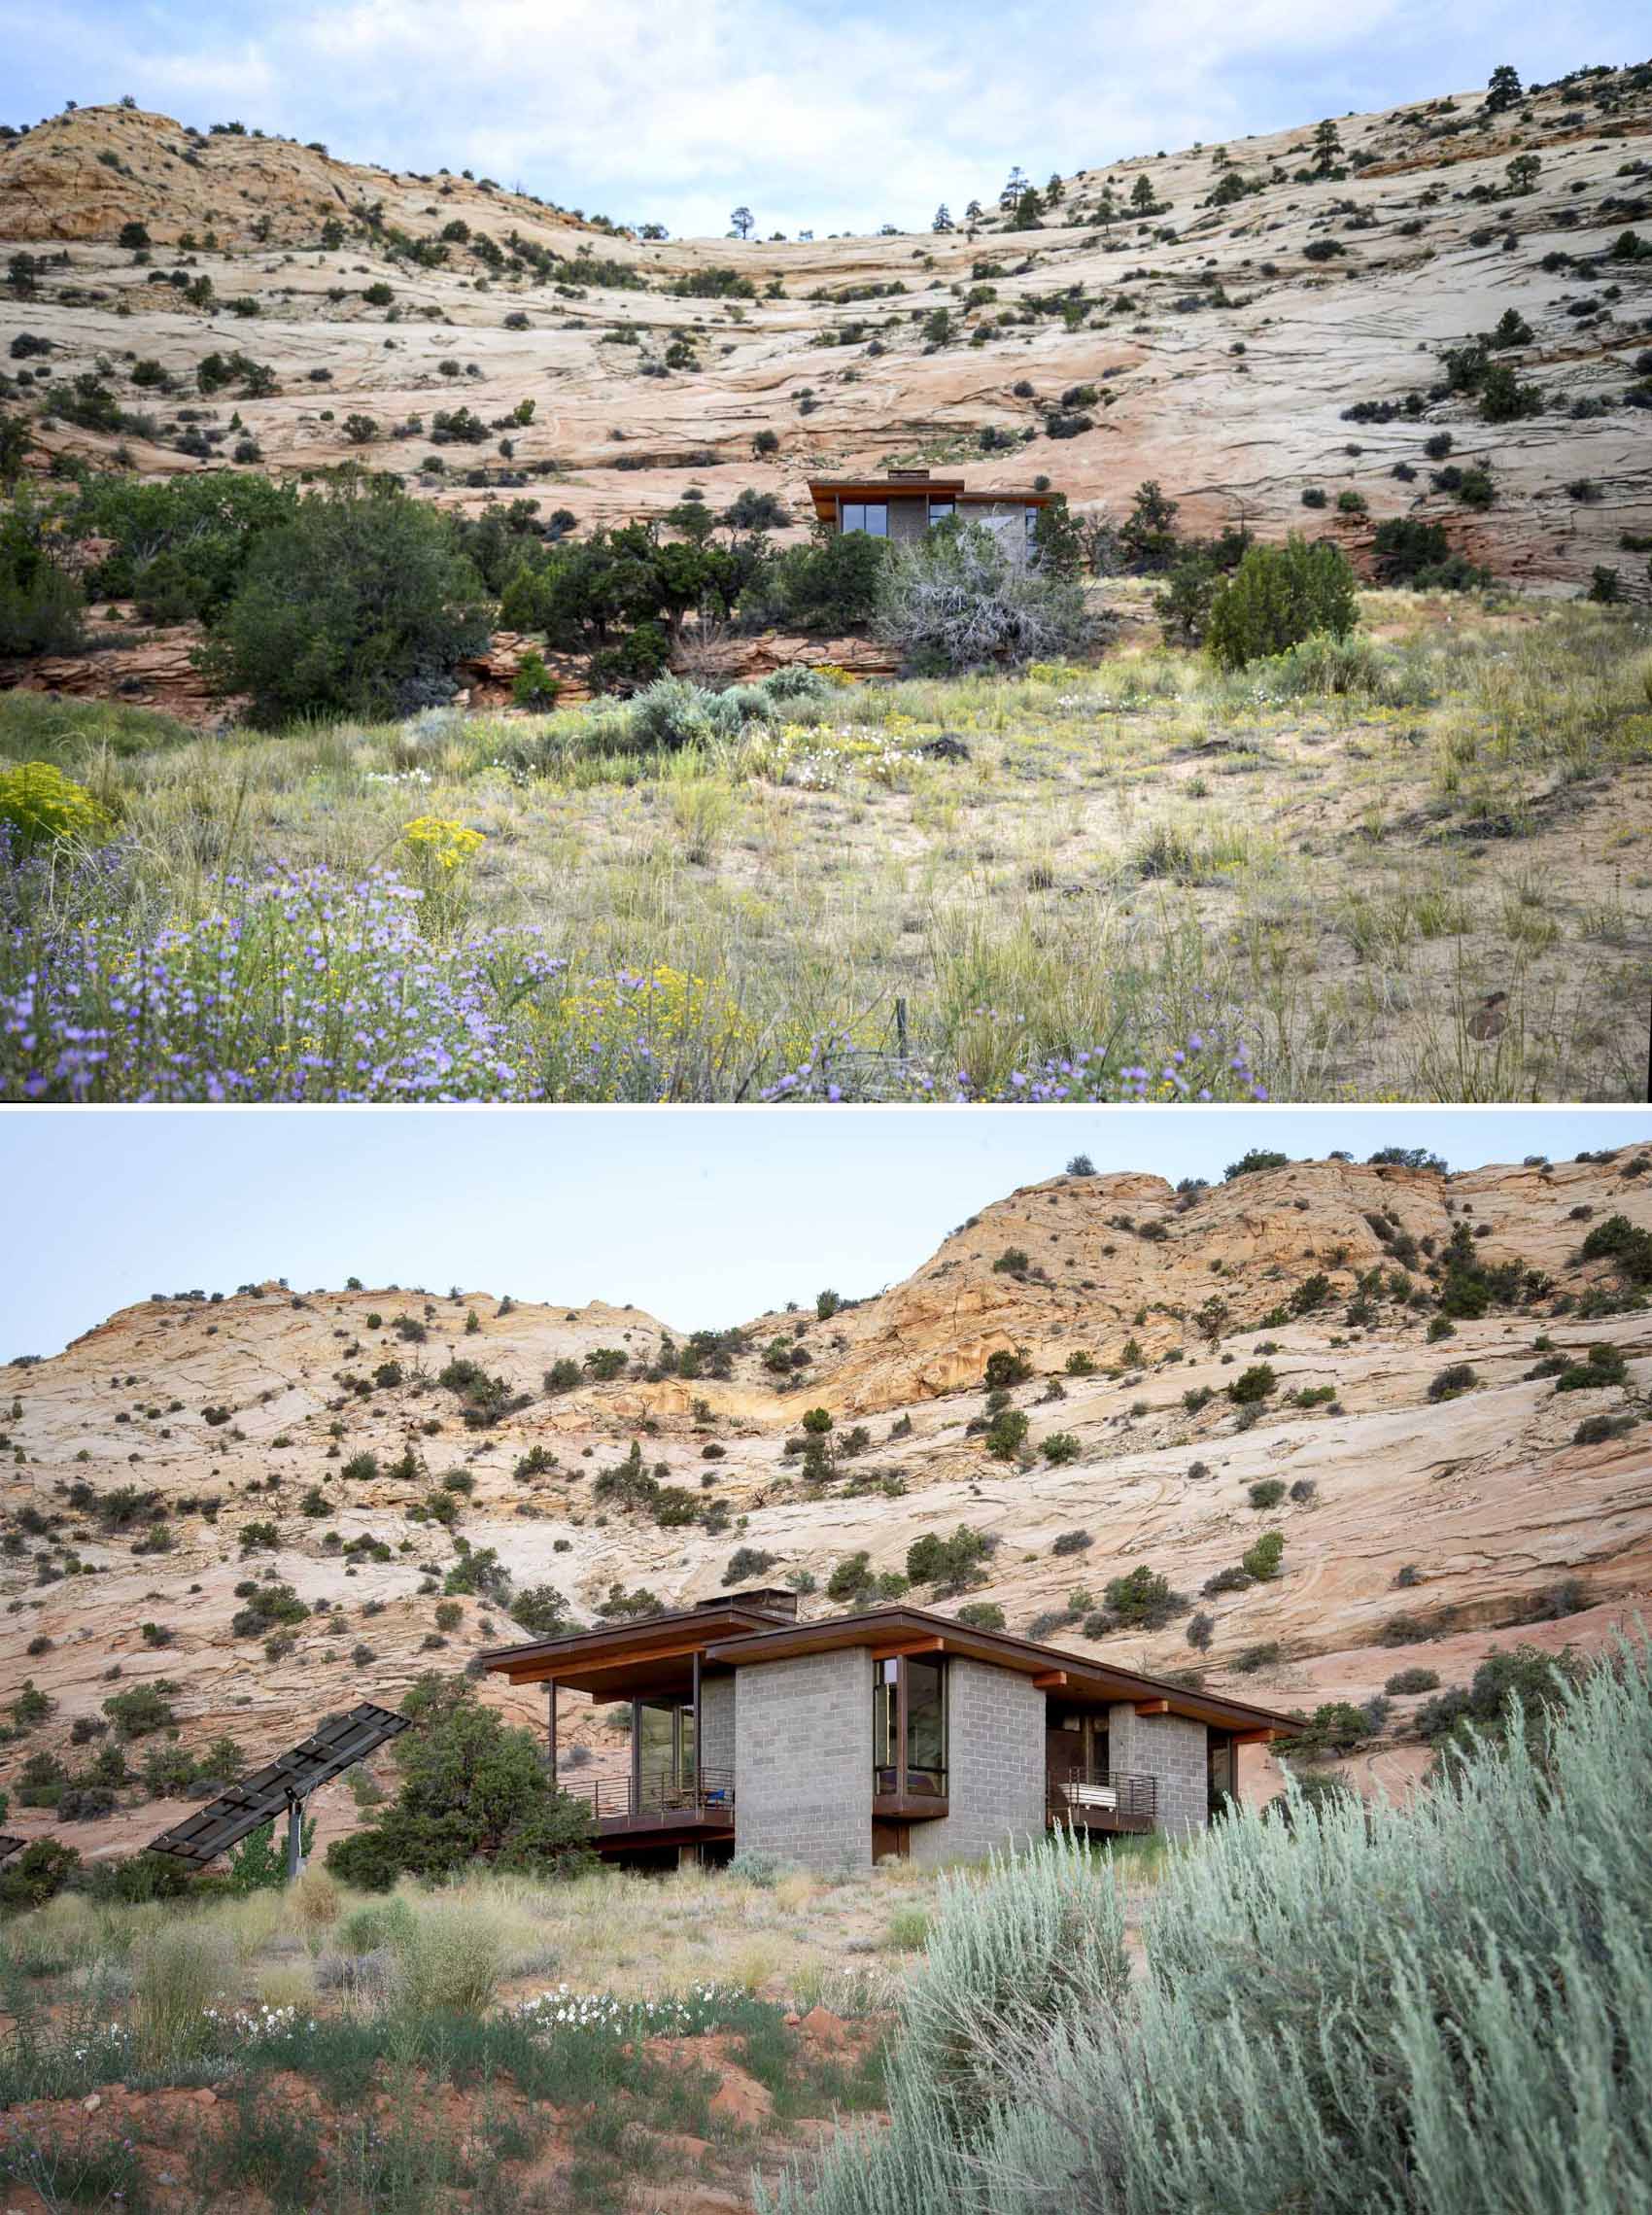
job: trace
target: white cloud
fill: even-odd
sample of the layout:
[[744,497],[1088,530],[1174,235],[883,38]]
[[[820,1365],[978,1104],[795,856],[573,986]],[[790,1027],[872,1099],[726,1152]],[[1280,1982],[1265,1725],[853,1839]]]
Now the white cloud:
[[[17,41],[86,98],[132,88],[146,104],[176,103],[195,121],[231,115],[400,167],[465,166],[624,221],[658,217],[678,232],[720,233],[737,199],[750,203],[764,231],[922,225],[938,201],[991,195],[1015,160],[1036,176],[1145,151],[1312,121],[1314,114],[1447,88],[1456,69],[1483,75],[1489,50],[1512,40],[1532,71],[1536,17],[1517,34],[1504,0],[1461,0],[1448,31],[1427,0],[1370,0],[1356,19],[1332,0],[1179,0],[1176,6],[1029,4],[987,12],[978,0],[915,0],[899,14],[827,14],[774,0],[295,0],[275,18],[233,1],[215,18],[162,5],[94,23],[95,0],[69,0],[46,22],[17,14]],[[1619,11],[1604,0],[1594,25],[1544,23],[1572,60]]]

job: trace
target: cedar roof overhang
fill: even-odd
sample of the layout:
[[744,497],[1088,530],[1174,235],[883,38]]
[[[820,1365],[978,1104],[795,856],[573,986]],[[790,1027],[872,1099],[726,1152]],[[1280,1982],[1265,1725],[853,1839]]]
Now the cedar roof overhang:
[[936,496],[952,501],[960,506],[1000,502],[1019,502],[1038,507],[1049,503],[1054,493],[1021,488],[967,488],[963,477],[933,477],[922,479],[870,477],[839,480],[809,480],[809,489],[818,520],[834,521],[840,500],[883,501]]
[[709,1649],[708,1659],[732,1668],[853,1647],[867,1647],[877,1659],[902,1652],[935,1652],[959,1656],[1025,1675],[1076,1704],[1129,1702],[1141,1712],[1172,1713],[1257,1741],[1299,1730],[1298,1718],[1225,1696],[1172,1684],[1056,1647],[1000,1633],[973,1628],[925,1609],[896,1607],[800,1624],[769,1625],[759,1632],[731,1635]]
[[480,1658],[486,1673],[502,1675],[512,1685],[551,1682],[605,1700],[673,1694],[691,1683],[693,1658],[720,1641],[777,1626],[775,1617],[751,1607],[720,1605],[669,1611],[635,1622],[484,1651]]

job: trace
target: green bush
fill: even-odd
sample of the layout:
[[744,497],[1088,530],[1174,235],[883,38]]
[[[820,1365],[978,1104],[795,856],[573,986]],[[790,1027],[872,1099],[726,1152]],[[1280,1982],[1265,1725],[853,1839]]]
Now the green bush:
[[177,1718],[168,1695],[178,1688],[166,1679],[160,1679],[112,1695],[102,1702],[103,1713],[114,1725],[120,1738],[128,1741],[172,1728]]
[[108,817],[89,792],[48,762],[27,762],[0,773],[0,823],[10,832],[14,850],[18,853],[74,840],[92,841],[107,827]]
[[385,1889],[401,1872],[430,1877],[447,1875],[477,1859],[542,1873],[570,1871],[588,1863],[589,1811],[558,1790],[545,1773],[534,1734],[507,1726],[496,1712],[482,1707],[468,1681],[430,1675],[416,1680],[401,1709],[417,1726],[395,1741],[394,1757],[402,1780],[397,1799],[371,1825],[328,1847],[327,1866],[344,1882],[367,1889]]
[[888,2068],[890,2126],[875,2137],[846,2130],[762,2204],[788,2215],[1224,2215],[1240,2210],[1314,2209],[1316,2215],[1506,2215],[1515,2177],[1523,2215],[1570,2215],[1630,2204],[1615,2181],[1646,2173],[1652,1900],[1642,1812],[1652,1791],[1652,1675],[1639,1643],[1579,1682],[1556,1682],[1527,1732],[1469,1751],[1455,1764],[1452,1784],[1390,1800],[1287,1784],[1281,1820],[1236,1806],[1191,1851],[1164,1861],[1143,1916],[1144,1973],[1129,1978],[1111,1861],[1059,1836],[982,1884],[948,1880],[925,1960],[904,1996]]
[[52,527],[52,517],[26,490],[0,510],[0,656],[29,656],[71,653],[81,644],[84,595],[79,582],[60,566],[56,557],[61,542]]
[[1276,1373],[1270,1365],[1262,1363],[1250,1366],[1226,1388],[1228,1397],[1236,1405],[1256,1405],[1266,1400],[1276,1390],[1277,1380]]
[[1283,1555],[1285,1543],[1283,1535],[1276,1531],[1261,1535],[1241,1556],[1241,1565],[1246,1575],[1254,1579],[1265,1581],[1277,1575]]
[[1104,1592],[1105,1609],[1122,1627],[1155,1629],[1187,1610],[1189,1603],[1172,1589],[1167,1578],[1144,1564],[1108,1583]]
[[995,1414],[984,1435],[984,1443],[989,1454],[1000,1460],[1014,1460],[1024,1444],[1028,1434],[1029,1422],[1025,1413],[1014,1407],[1005,1407]]
[[1207,638],[1213,656],[1223,668],[1239,669],[1257,659],[1281,653],[1318,632],[1345,638],[1356,623],[1356,577],[1341,549],[1327,543],[1309,544],[1293,534],[1283,546],[1252,546],[1230,579],[1219,589],[1210,610]]
[[262,532],[248,558],[243,576],[205,650],[202,663],[219,689],[250,695],[254,718],[265,725],[320,713],[390,716],[442,696],[457,660],[487,641],[489,614],[476,571],[454,549],[450,526],[439,511],[385,486],[346,482],[304,497],[289,521]]
[[912,1584],[935,1586],[939,1596],[951,1596],[984,1580],[984,1564],[996,1549],[997,1540],[961,1524],[949,1538],[927,1533],[911,1544],[906,1559],[906,1573]]
[[1634,1225],[1623,1214],[1616,1214],[1591,1229],[1584,1240],[1581,1251],[1584,1261],[1609,1260],[1620,1276],[1633,1285],[1652,1285],[1652,1233]]
[[79,1851],[51,1836],[32,1841],[0,1869],[0,1912],[15,1913],[42,1906],[57,1895],[81,1862]]
[[252,470],[210,469],[149,482],[127,475],[98,475],[83,492],[79,521],[90,535],[113,542],[89,574],[90,590],[100,598],[134,599],[146,619],[163,623],[216,619],[233,597],[253,549],[264,534],[293,520],[298,505],[296,492]]

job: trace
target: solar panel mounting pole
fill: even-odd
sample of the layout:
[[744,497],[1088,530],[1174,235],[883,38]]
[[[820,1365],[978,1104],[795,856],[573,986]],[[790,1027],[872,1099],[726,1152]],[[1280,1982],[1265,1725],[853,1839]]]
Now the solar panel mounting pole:
[[288,1801],[287,1875],[289,1883],[295,1882],[303,1868],[302,1842],[302,1825],[304,1802],[294,1795],[290,1795]]

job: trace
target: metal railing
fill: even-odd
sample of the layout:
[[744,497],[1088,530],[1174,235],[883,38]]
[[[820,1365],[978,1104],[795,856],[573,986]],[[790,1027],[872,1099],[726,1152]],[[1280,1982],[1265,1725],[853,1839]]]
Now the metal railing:
[[1106,1825],[1153,1827],[1156,1821],[1156,1779],[1152,1776],[1095,1767],[1079,1767],[1048,1778],[1048,1802],[1050,1813],[1073,1819]]
[[561,1780],[563,1791],[589,1808],[599,1828],[670,1826],[685,1823],[724,1820],[732,1822],[735,1803],[734,1770],[707,1766],[702,1769],[697,1783],[692,1776],[678,1782],[666,1775],[644,1778],[638,1782],[628,1777],[591,1780],[587,1782]]

